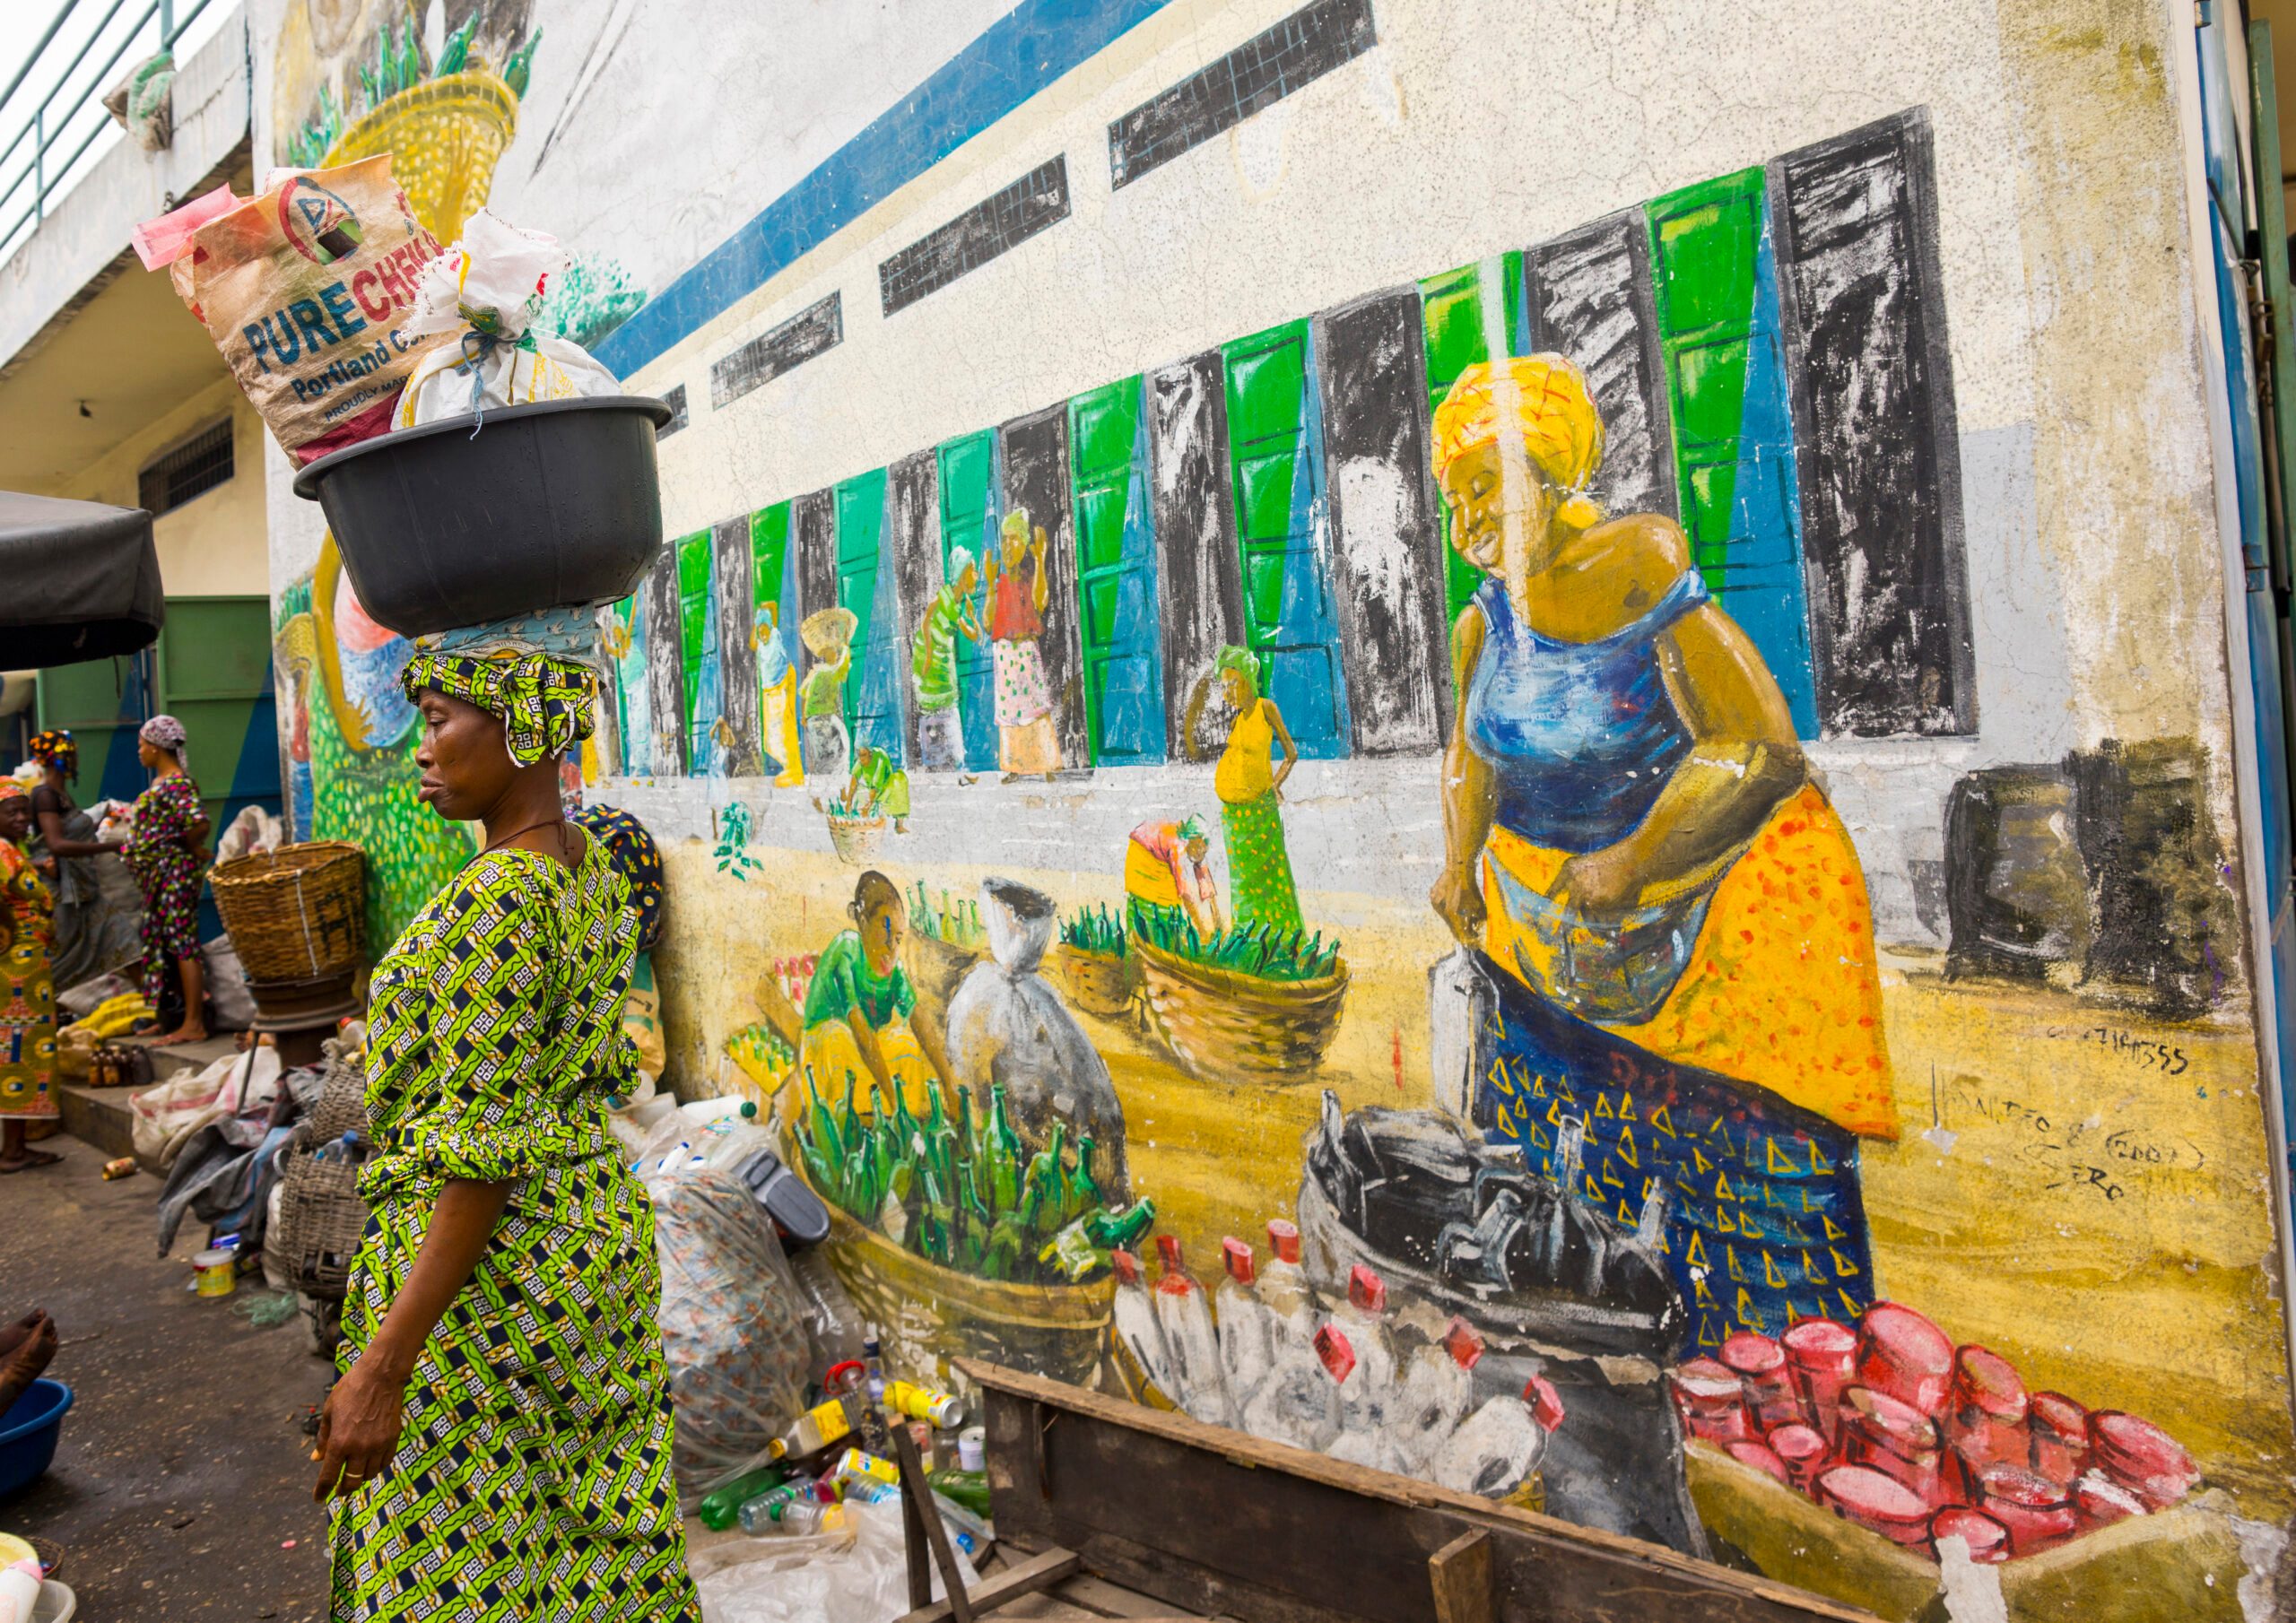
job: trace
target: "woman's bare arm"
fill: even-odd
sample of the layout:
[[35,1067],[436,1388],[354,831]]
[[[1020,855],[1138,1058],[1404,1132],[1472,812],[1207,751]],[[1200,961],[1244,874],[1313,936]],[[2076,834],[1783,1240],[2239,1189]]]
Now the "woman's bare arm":
[[1466,737],[1466,694],[1487,635],[1483,614],[1471,608],[1462,611],[1453,631],[1452,650],[1456,700],[1453,729],[1443,758],[1441,792],[1445,842],[1445,866],[1430,897],[1434,907],[1463,943],[1472,945],[1481,940],[1486,916],[1476,867],[1493,820],[1496,795],[1495,780],[1489,766],[1472,748]]

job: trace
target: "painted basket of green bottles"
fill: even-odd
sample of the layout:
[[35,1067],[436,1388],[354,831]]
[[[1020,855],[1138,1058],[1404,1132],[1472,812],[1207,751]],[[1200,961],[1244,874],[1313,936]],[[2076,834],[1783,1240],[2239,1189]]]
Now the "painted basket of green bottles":
[[1350,977],[1346,963],[1334,952],[1324,959],[1323,973],[1290,980],[1199,960],[1161,947],[1136,934],[1128,944],[1137,961],[1152,1028],[1186,1071],[1204,1080],[1283,1083],[1304,1080],[1319,1067],[1339,1028]]
[[[907,1367],[935,1363],[944,1376],[951,1358],[970,1356],[1075,1384],[1091,1385],[1102,1358],[1114,1298],[1115,1277],[1108,1271],[1083,1283],[1018,1283],[982,1279],[918,1255],[857,1220],[824,1195],[831,1221],[826,1257],[865,1320],[876,1325],[906,1357],[898,1361]],[[789,1167],[811,1188],[812,1181],[793,1146]]]

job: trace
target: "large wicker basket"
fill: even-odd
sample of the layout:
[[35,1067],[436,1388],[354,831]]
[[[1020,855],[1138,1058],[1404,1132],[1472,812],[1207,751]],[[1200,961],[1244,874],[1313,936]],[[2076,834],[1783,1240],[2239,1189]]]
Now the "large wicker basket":
[[1139,965],[1151,1027],[1184,1068],[1202,1080],[1281,1083],[1302,1081],[1315,1072],[1337,1031],[1350,976],[1344,959],[1326,976],[1307,981],[1278,981],[1195,963],[1135,936],[1128,944]]
[[1132,1019],[1135,999],[1134,960],[1125,956],[1088,950],[1063,942],[1056,950],[1056,957],[1072,1002],[1083,1012],[1108,1020],[1125,1021]]
[[[907,1251],[823,1197],[831,1216],[831,1233],[824,1247],[829,1264],[865,1320],[878,1326],[898,1368],[935,1370],[942,1381],[952,1378],[952,1359],[967,1356],[1024,1369],[1073,1384],[1091,1384],[1102,1358],[1115,1296],[1112,1273],[1079,1284],[1025,1284],[979,1279]],[[786,1164],[811,1187],[793,1148]]]
[[344,1051],[336,1038],[324,1044],[326,1071],[319,1098],[278,1154],[282,1182],[276,1224],[265,1239],[266,1252],[276,1260],[297,1290],[309,1298],[340,1298],[346,1289],[350,1269],[363,1236],[368,1211],[357,1190],[358,1162],[343,1141],[344,1133],[368,1134],[362,1059]]
[[904,942],[903,958],[919,1004],[936,1020],[944,1019],[950,1003],[961,984],[977,965],[990,960],[986,946],[964,947],[923,933],[912,921]]
[[338,840],[286,846],[274,852],[252,854],[216,866],[210,876],[219,914],[251,982],[307,981],[341,975],[357,966],[363,948],[364,858],[360,846]]
[[889,822],[885,817],[858,817],[841,815],[833,812],[826,817],[833,847],[840,859],[851,866],[864,866],[874,860],[882,848]]

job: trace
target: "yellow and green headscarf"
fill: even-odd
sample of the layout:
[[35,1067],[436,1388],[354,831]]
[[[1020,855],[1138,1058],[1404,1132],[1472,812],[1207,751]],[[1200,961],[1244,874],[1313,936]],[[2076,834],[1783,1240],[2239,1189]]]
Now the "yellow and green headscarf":
[[521,766],[563,754],[593,733],[597,690],[598,630],[592,610],[564,607],[416,638],[413,655],[401,673],[401,687],[411,701],[428,688],[483,708],[503,721],[509,754]]

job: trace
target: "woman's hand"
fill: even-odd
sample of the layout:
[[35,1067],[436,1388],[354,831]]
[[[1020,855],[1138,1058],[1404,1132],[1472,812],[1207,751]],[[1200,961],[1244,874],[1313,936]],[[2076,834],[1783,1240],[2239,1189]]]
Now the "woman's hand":
[[320,1464],[314,1501],[324,1502],[334,1497],[347,1497],[383,1473],[397,1447],[404,1420],[404,1385],[383,1375],[377,1361],[363,1357],[335,1384],[321,1410],[314,1459]]
[[1624,916],[1639,898],[1644,882],[1633,853],[1616,846],[1567,857],[1548,891],[1549,898],[1560,907],[1571,907],[1591,918],[1615,922]]
[[1486,909],[1476,876],[1472,866],[1465,870],[1448,870],[1431,890],[1431,900],[1434,908],[1463,945],[1475,946],[1481,943],[1486,920]]

